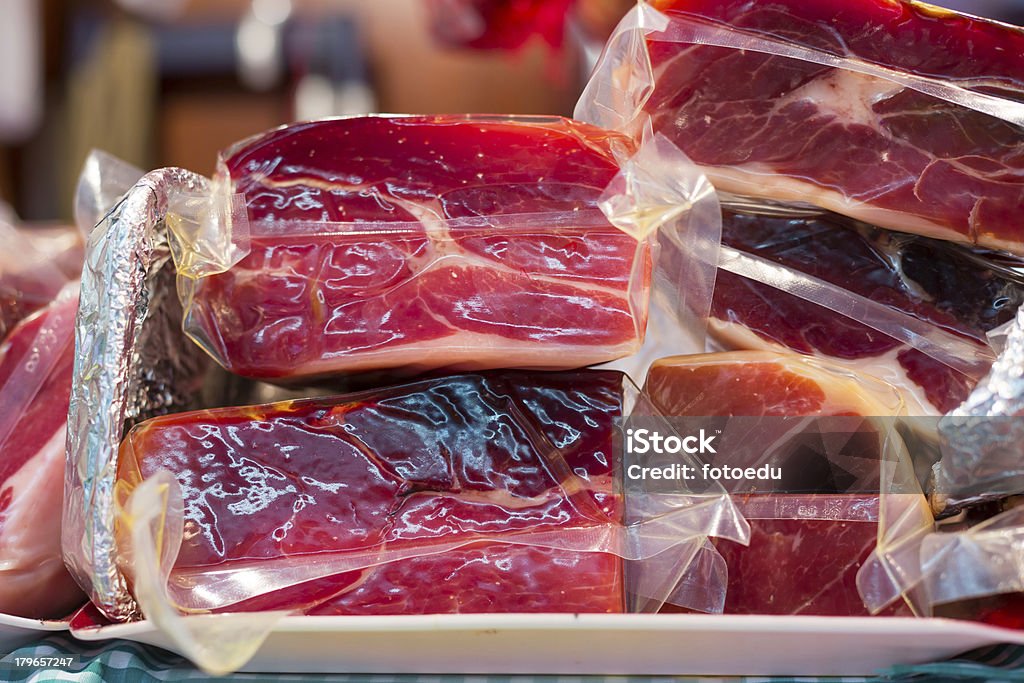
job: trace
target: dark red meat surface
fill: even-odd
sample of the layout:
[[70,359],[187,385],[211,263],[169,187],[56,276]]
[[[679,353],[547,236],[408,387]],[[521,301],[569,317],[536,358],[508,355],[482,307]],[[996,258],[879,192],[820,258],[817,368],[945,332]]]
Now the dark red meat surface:
[[[970,262],[939,242],[925,238],[906,238],[883,231],[845,226],[834,217],[786,218],[726,211],[723,215],[723,244],[822,280],[950,332],[983,348],[986,332],[1010,320],[1024,297],[1021,288]],[[852,319],[778,289],[726,271],[719,271],[712,306],[712,317],[723,322],[739,324],[753,331],[758,337],[798,352],[849,361],[887,356],[884,363],[908,377],[936,410],[946,413],[965,399],[974,385],[973,379],[900,341]]]
[[1017,592],[964,600],[954,603],[935,605],[935,616],[940,617],[972,620],[1004,628],[1024,629],[1024,594]]
[[[623,609],[622,561],[612,552],[586,552],[578,545],[561,549],[529,545],[525,532],[555,531],[562,538],[616,528],[621,518],[620,501],[613,491],[612,437],[615,418],[622,416],[622,374],[584,370],[572,373],[505,373],[455,376],[331,399],[313,399],[255,407],[222,409],[156,418],[133,429],[122,446],[119,477],[129,483],[163,468],[176,475],[185,499],[185,538],[171,577],[182,607],[238,610],[291,609],[313,614],[375,614],[477,612],[617,612]],[[291,561],[306,569],[331,558],[361,559],[364,565],[281,586],[258,583],[245,595],[217,596],[204,603],[190,587],[219,572],[270,569]],[[422,556],[396,559],[404,551]],[[516,532],[526,544],[512,545]],[[440,553],[423,556],[433,545]]]
[[494,118],[436,117],[369,117],[294,125],[248,141],[227,154],[225,169],[235,191],[245,195],[252,237],[250,253],[228,272],[199,280],[188,316],[188,330],[231,370],[247,376],[283,379],[395,368],[416,371],[442,368],[476,370],[503,367],[566,369],[623,357],[639,348],[646,323],[646,297],[652,265],[650,248],[611,226],[596,207],[602,191],[619,170],[614,151],[629,151],[625,137],[561,119],[528,119],[516,122]]
[[[664,42],[655,33],[648,44],[658,83],[645,109],[652,114],[655,129],[667,135],[708,172],[717,187],[744,194],[810,202],[888,228],[1024,253],[1024,227],[1017,217],[1024,200],[1024,127],[875,77],[757,51]],[[1019,29],[904,0],[658,0],[652,4],[677,21],[698,20],[888,68],[1024,101],[1024,33]]]
[[[729,576],[725,614],[781,614],[832,616],[870,616],[857,590],[856,574],[878,542],[878,496],[835,495],[818,497],[810,496],[781,495],[776,497],[753,497],[752,504],[779,503],[789,506],[794,512],[794,517],[787,519],[760,519],[749,514],[742,499],[737,501],[740,511],[746,515],[751,527],[751,539],[748,547],[727,541],[715,541],[716,547],[728,564]],[[816,507],[827,517],[827,508],[864,511],[863,519],[802,519],[797,517],[796,509],[807,510]],[[901,602],[882,613],[887,616],[912,616],[910,609]]]

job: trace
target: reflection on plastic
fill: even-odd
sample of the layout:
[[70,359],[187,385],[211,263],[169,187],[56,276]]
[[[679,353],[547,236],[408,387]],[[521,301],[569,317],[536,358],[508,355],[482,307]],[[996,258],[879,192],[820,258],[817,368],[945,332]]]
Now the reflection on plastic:
[[[132,577],[134,594],[147,618],[162,629],[190,660],[208,673],[215,675],[228,674],[244,665],[256,652],[275,624],[286,612],[266,612],[255,614],[181,616],[170,604],[167,597],[167,582],[181,539],[182,500],[179,485],[165,470],[140,484],[127,501],[127,507],[119,517],[125,527],[122,531],[126,536],[120,545],[120,561],[127,576]],[[154,568],[156,571],[139,571],[139,568]]]
[[79,230],[86,239],[106,214],[139,180],[145,174],[142,170],[104,151],[93,149],[87,157],[77,182],[74,209],[75,222]]
[[[144,613],[171,626],[167,632],[205,667],[219,671],[239,664],[213,663],[178,629],[194,622],[173,617],[175,612],[298,610],[308,614],[388,614],[509,611],[524,612],[653,610],[655,579],[642,568],[649,561],[694,585],[724,577],[705,574],[698,555],[710,534],[745,542],[748,528],[720,486],[662,496],[655,505],[621,494],[615,448],[616,421],[627,411],[652,414],[643,397],[619,372],[580,371],[571,373],[500,373],[456,376],[329,399],[310,399],[256,407],[222,409],[158,418],[133,429],[122,446],[117,493],[121,544],[130,536],[132,552],[123,563]],[[707,583],[704,596],[724,595],[723,587]],[[139,552],[142,543],[161,551]],[[166,509],[166,522],[153,516]]]

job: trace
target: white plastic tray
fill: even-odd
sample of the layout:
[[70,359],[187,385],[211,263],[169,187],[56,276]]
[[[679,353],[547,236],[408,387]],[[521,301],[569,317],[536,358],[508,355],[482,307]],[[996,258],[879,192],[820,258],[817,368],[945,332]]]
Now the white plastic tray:
[[0,654],[6,654],[23,644],[39,639],[44,632],[67,631],[69,627],[68,621],[50,621],[18,617],[0,613]]
[[[1001,643],[1024,644],[1024,633],[967,622],[937,619],[785,617],[681,615],[544,615],[508,614],[371,617],[288,617],[281,621],[245,670],[267,672],[399,673],[440,674],[826,675],[864,675],[892,665],[934,662],[980,646]],[[74,632],[81,640],[127,639],[175,650],[171,643],[147,621],[98,627]]]

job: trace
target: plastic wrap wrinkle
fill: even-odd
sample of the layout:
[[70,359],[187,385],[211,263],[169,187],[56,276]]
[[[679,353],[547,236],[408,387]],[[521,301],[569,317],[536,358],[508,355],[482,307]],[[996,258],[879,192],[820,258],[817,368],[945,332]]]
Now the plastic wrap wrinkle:
[[125,193],[129,191],[146,172],[104,151],[93,149],[87,157],[77,183],[74,208],[75,222],[80,232],[86,239],[94,228]]
[[[798,355],[748,351],[665,358],[653,365],[644,388],[664,414],[677,416],[679,433],[692,432],[698,424],[715,430],[718,455],[706,456],[712,464],[752,468],[769,462],[779,467],[782,480],[765,484],[739,481],[727,487],[752,530],[749,549],[716,539],[706,553],[717,553],[730,570],[724,608],[727,613],[854,615],[885,610],[887,614],[924,613],[927,604],[918,591],[890,578],[920,546],[921,540],[934,526],[895,419],[878,416],[901,414],[899,393],[876,380],[852,374],[840,366]],[[693,609],[684,590],[671,599],[666,611]],[[820,459],[828,463],[829,476],[820,474]],[[706,557],[703,566],[715,565]]]
[[934,604],[943,604],[990,596],[1024,592],[1024,508],[1017,507],[1006,511],[964,531],[931,534],[924,540],[920,556],[920,568],[930,601]]
[[691,161],[665,137],[645,129],[640,149],[605,191],[600,206],[611,224],[631,234],[656,231],[656,266],[651,288],[647,329],[643,345],[634,354],[602,367],[624,371],[630,376],[643,377],[656,358],[688,350],[703,351],[718,267],[722,229],[722,216],[717,194],[705,176],[697,171]]
[[[649,38],[655,41],[690,43],[704,46],[730,48],[790,58],[846,71],[852,71],[906,87],[942,100],[998,118],[1018,126],[1024,126],[1024,102],[991,95],[970,88],[1005,85],[980,79],[972,83],[965,82],[968,87],[952,81],[916,74],[910,74],[847,55],[836,55],[804,45],[785,42],[778,36],[767,37],[734,25],[715,22],[689,14],[684,22],[671,18],[664,29],[655,29]],[[1006,25],[1007,29],[1019,31],[1018,27]],[[1024,91],[1017,91],[1017,96],[1024,96]]]
[[[19,409],[6,409],[0,416],[0,443],[4,443],[17,426],[23,409],[33,402],[44,383],[48,380],[50,371],[61,359],[64,349],[73,343],[73,337],[61,335],[61,330],[71,327],[70,320],[75,314],[75,306],[55,305],[47,315],[46,321],[40,328],[28,350],[28,356],[0,387],[0,393],[6,403]],[[58,304],[75,301],[79,295],[79,283],[75,281],[64,286],[55,300]]]
[[788,348],[801,353],[827,357],[857,370],[880,377],[902,389],[911,413],[940,414],[962,403],[996,356],[986,333],[1012,317],[1024,297],[1024,287],[989,267],[966,247],[923,237],[886,232],[818,209],[793,209],[757,200],[727,197],[723,201],[723,241],[721,265],[709,327],[715,342],[736,348]]
[[169,195],[167,217],[171,251],[179,277],[192,280],[225,272],[242,260],[249,253],[251,236],[244,194],[230,192],[230,185],[219,174],[208,186],[197,189],[173,188]]
[[898,340],[948,366],[974,379],[981,379],[996,356],[991,349],[969,341],[927,322],[905,314],[898,310],[847,290],[841,290],[819,279],[724,245],[721,249],[720,267],[737,275],[767,284],[864,324]]
[[172,477],[164,470],[141,484],[129,503],[126,519],[133,520],[128,530],[129,542],[121,544],[122,562],[129,575],[135,566],[160,568],[155,572],[138,572],[133,575],[133,588],[149,619],[167,634],[197,666],[214,675],[224,675],[241,668],[256,652],[279,619],[289,612],[266,612],[231,615],[198,615],[183,619],[172,606],[167,594],[167,579],[171,571],[181,539],[182,502],[180,489]]
[[50,303],[73,276],[70,266],[66,271],[59,266],[64,254],[52,254],[38,248],[32,234],[33,228],[20,228],[0,218],[0,241],[6,248],[0,256],[0,341],[10,332],[19,321]]
[[137,615],[135,604],[117,567],[113,502],[117,450],[126,425],[144,417],[190,406],[198,395],[198,380],[206,364],[200,351],[183,340],[163,222],[169,188],[204,188],[208,180],[180,169],[165,169],[147,174],[102,220],[89,238],[75,333],[76,353],[69,418],[68,457],[65,485],[63,537],[64,559],[77,581],[106,616],[119,621]]

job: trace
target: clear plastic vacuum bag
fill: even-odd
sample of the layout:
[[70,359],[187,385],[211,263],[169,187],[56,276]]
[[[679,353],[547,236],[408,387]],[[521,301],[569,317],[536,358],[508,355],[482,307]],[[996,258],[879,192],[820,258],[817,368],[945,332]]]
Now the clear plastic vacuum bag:
[[829,213],[731,197],[723,197],[723,243],[708,329],[712,340],[724,348],[788,349],[804,354],[826,358],[888,382],[902,391],[910,415],[940,415],[962,404],[997,356],[986,334],[1012,318],[1024,297],[1024,287],[973,253],[952,243],[881,230]]
[[[893,586],[890,577],[935,524],[918,482],[896,417],[904,413],[901,398],[893,388],[868,376],[858,375],[840,366],[795,354],[747,351],[665,358],[652,365],[644,390],[678,433],[710,437],[701,470],[689,474],[721,481],[752,528],[748,547],[713,538],[713,551],[729,578],[723,611],[738,614],[786,614],[853,616],[882,612],[891,615],[923,614],[927,606],[914,587]],[[693,611],[690,605],[670,598],[664,611]]]
[[716,201],[705,179],[660,135],[635,144],[623,136],[564,119],[548,117],[395,117],[375,116],[296,124],[248,140],[223,153],[217,175],[206,194],[183,195],[172,201],[171,226],[187,333],[231,372],[285,383],[379,370],[408,375],[428,370],[473,371],[501,367],[556,370],[602,363],[634,354],[645,340],[652,278],[668,279],[677,287],[673,307],[697,311],[706,308],[713,276],[690,245],[699,240],[716,250],[718,214],[705,208]]
[[575,116],[581,120],[634,134],[648,124],[671,140],[707,174],[718,190],[787,202],[810,203],[880,227],[1024,254],[1024,237],[1016,217],[1024,197],[1024,97],[1024,30],[907,0],[836,0],[751,3],[744,0],[659,0],[638,5],[620,24],[578,105]]
[[82,258],[82,243],[73,229],[55,226],[16,226],[0,218],[0,242],[5,246],[0,256],[0,342],[23,319],[46,306],[55,299],[65,285],[77,278]]

